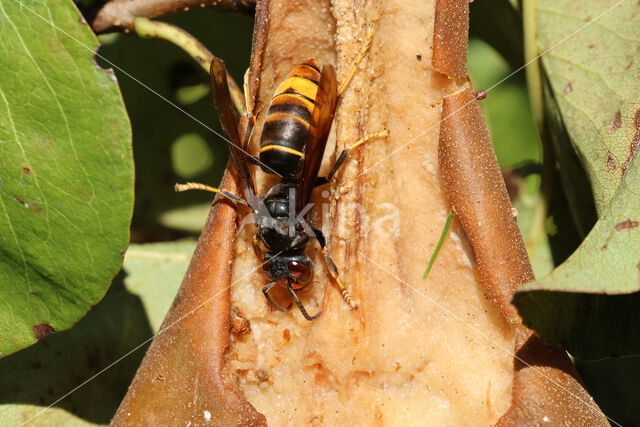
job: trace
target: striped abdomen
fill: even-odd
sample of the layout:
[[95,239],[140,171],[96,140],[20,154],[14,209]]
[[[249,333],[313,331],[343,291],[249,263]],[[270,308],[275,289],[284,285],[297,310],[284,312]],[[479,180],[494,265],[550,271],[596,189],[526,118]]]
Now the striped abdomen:
[[320,72],[315,61],[308,61],[307,63],[297,66],[290,72],[285,80],[279,85],[271,102],[262,131],[260,146],[260,160],[273,170],[269,170],[262,166],[266,173],[274,171],[284,177],[295,177],[300,171],[311,124],[313,111],[320,78]]

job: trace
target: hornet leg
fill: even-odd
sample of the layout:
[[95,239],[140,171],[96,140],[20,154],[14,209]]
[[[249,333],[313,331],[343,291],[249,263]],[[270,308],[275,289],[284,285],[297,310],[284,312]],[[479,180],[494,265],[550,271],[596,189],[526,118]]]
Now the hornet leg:
[[311,316],[310,316],[299,299],[291,285],[290,279],[286,281],[286,286],[292,298],[305,318],[309,321],[313,321],[314,320],[320,316],[322,312],[321,311],[316,314],[317,315]]
[[346,303],[354,310],[358,308],[358,304],[352,297],[349,291],[345,286],[341,279],[340,279],[338,270],[330,254],[326,245],[326,238],[320,229],[313,229],[316,239],[321,247],[328,269],[332,277],[337,284]]
[[262,292],[271,305],[273,306],[280,311],[285,312],[287,311],[287,309],[283,307],[276,302],[272,299],[269,293],[269,291],[273,286],[277,284],[277,283],[278,282],[274,281],[269,283],[262,288]]
[[184,184],[175,184],[174,188],[176,192],[182,192],[192,190],[201,190],[216,193],[228,198],[232,201],[246,205],[249,205],[245,200],[238,196],[225,190],[199,183],[192,182],[188,182]]
[[326,177],[319,177],[316,181],[315,186],[323,185],[331,181],[336,172],[337,172],[347,158],[351,150],[353,150],[359,146],[368,142],[373,139],[381,137],[387,137],[389,134],[388,130],[384,130],[367,135],[357,141],[349,146],[343,149]]
[[358,66],[364,58],[371,45],[373,34],[374,33],[373,29],[369,28],[367,32],[366,40],[365,45],[361,50],[356,58],[354,64],[348,73],[346,78],[341,84],[338,90],[338,97],[340,97],[352,79]]

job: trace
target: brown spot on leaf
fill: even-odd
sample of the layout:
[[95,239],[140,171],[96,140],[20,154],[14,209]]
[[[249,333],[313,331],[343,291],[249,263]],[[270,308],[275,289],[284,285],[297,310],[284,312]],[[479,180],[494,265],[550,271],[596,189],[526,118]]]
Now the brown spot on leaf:
[[621,222],[615,225],[615,227],[616,231],[620,231],[622,230],[634,228],[638,226],[640,222],[628,219],[626,220]]
[[573,89],[572,82],[568,82],[565,87],[564,86],[563,92],[565,95],[571,93]]
[[53,327],[46,323],[42,323],[44,324],[40,324],[32,326],[32,330],[37,341],[38,340],[39,341],[56,331]]
[[41,205],[37,204],[34,203],[29,206],[29,210],[39,215],[40,214],[41,214],[44,209],[43,208]]
[[419,62],[420,61],[422,60],[422,55],[418,54],[417,56],[416,54],[416,58]]
[[610,151],[608,151],[607,156],[607,167],[609,171],[613,171],[616,170],[617,166],[617,162]]
[[596,46],[594,44],[590,44],[587,46],[589,49],[592,49]]
[[40,205],[36,203],[30,203],[26,201],[20,197],[16,195],[13,195],[13,200],[19,203],[26,209],[28,209],[33,212],[37,214],[39,214],[43,211],[43,207]]
[[28,208],[29,206],[29,204],[20,197],[16,195],[14,195],[13,198],[13,200],[21,204],[23,207]]
[[25,167],[22,168],[23,173],[30,175],[31,173],[31,169],[25,166]]
[[622,123],[621,118],[621,113],[619,109],[615,114],[613,118],[610,123],[608,131],[609,134],[615,133],[621,126]]
[[633,58],[632,56],[630,61],[624,69],[624,71],[628,71],[633,66],[634,62],[634,56]]
[[633,159],[640,143],[640,109],[635,111],[634,119],[634,123],[636,131],[629,147],[629,153],[626,159],[622,165],[623,174],[625,173],[629,165]]

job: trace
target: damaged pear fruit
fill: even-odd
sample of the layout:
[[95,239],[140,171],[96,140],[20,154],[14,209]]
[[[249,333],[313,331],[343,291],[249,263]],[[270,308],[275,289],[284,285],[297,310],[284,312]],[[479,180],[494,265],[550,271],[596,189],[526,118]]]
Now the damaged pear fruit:
[[[370,30],[374,41],[339,103],[321,175],[335,159],[335,153],[366,135],[388,129],[388,136],[370,141],[353,151],[333,182],[314,191],[316,225],[324,230],[342,279],[361,306],[351,311],[328,272],[319,247],[310,242],[306,251],[315,264],[313,281],[298,295],[311,314],[323,310],[317,321],[307,321],[293,305],[286,313],[273,309],[260,290],[267,282],[251,244],[255,233],[250,212],[220,199],[214,204],[180,291],[114,419],[113,425],[179,424],[248,425],[538,425],[546,422],[569,425],[608,425],[604,416],[582,387],[565,352],[544,345],[523,326],[510,302],[515,288],[533,277],[481,113],[466,74],[468,2],[455,0],[413,0],[361,3],[344,0],[258,1],[251,66],[248,78],[247,109],[258,116],[250,150],[256,154],[260,131],[274,89],[293,67],[313,57],[320,64],[333,64],[341,82],[359,54]],[[427,280],[421,276],[451,208],[457,216]],[[233,167],[228,168],[221,186],[230,192],[238,191]],[[262,194],[275,180],[256,170],[256,190]],[[292,304],[285,291],[273,295],[284,305]]]

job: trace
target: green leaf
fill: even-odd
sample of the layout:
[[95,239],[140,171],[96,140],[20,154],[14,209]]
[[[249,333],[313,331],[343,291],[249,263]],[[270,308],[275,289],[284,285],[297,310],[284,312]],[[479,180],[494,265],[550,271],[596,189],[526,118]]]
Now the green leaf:
[[[586,360],[640,353],[640,208],[640,161],[634,158],[640,139],[640,87],[638,80],[640,65],[636,60],[640,45],[640,3],[615,0],[574,2],[566,0],[537,0],[538,48],[541,52],[558,45],[542,58],[547,87],[546,100],[547,117],[566,193],[570,201],[587,200],[579,171],[573,162],[565,141],[569,140],[590,180],[599,220],[577,250],[562,264],[550,274],[520,289],[513,299],[523,320],[548,342],[561,345],[578,358]],[[582,209],[573,208],[576,223],[582,232],[589,222],[583,211],[590,208],[584,203]]]
[[[543,72],[541,85],[545,97],[544,108],[544,120],[545,132],[558,165],[551,179],[560,183],[563,187],[554,192],[553,196],[557,198],[566,197],[568,205],[563,202],[556,210],[552,204],[550,214],[557,216],[570,216],[573,224],[566,224],[569,226],[573,225],[581,241],[585,238],[597,220],[597,215],[591,186],[582,163],[578,157],[572,145],[570,137],[564,123],[562,113],[552,92],[548,78]],[[562,252],[555,244],[554,251]],[[566,229],[560,231],[566,234]],[[558,194],[561,190],[564,194]]]
[[631,164],[623,181],[608,207],[591,232],[572,256],[550,274],[519,289],[513,300],[526,324],[542,335],[545,341],[560,345],[578,358],[589,359],[640,353],[640,292],[640,239],[640,194],[637,186],[640,181],[640,160],[636,159]]
[[572,33],[577,32],[542,57],[544,68],[573,146],[582,161],[592,185],[598,213],[603,214],[621,181],[640,142],[640,86],[637,79],[640,74],[640,62],[636,60],[640,45],[640,6],[637,2],[614,0],[593,0],[577,2],[569,0],[537,0],[537,21],[538,51],[543,52],[552,47]]
[[133,172],[129,123],[113,74],[96,66],[92,51],[97,49],[97,41],[71,2],[63,0],[32,1],[26,4],[11,0],[0,3],[0,153],[0,227],[3,231],[0,243],[0,357],[32,344],[51,332],[69,328],[103,297],[122,260],[128,241],[133,199]]
[[164,317],[172,302],[181,283],[196,245],[196,241],[187,240],[168,243],[132,244],[127,252],[124,263],[123,268],[126,273],[125,283],[128,290],[141,297],[153,330],[158,330]]
[[[131,245],[125,257],[123,271],[117,277],[103,300],[70,330],[50,336],[33,346],[0,360],[0,418],[5,425],[19,425],[27,421],[32,425],[60,425],[71,426],[108,424],[124,395],[148,346],[151,337],[158,329],[175,296],[195,246],[195,241]],[[81,388],[56,402],[86,381]]]
[[158,222],[166,227],[194,233],[199,233],[205,223],[210,210],[211,210],[211,202],[207,203],[190,205],[185,207],[164,211],[158,218]]
[[[544,213],[540,210],[545,206],[542,202],[540,193],[538,190],[540,180],[539,176],[535,175],[527,178],[520,185],[519,194],[517,198],[512,201],[513,206],[517,211],[517,222],[522,234],[535,276],[546,274],[553,270],[554,266],[549,245],[548,232],[547,224],[544,223]],[[527,187],[534,187],[536,192],[529,192]],[[512,181],[519,182],[512,178]]]

